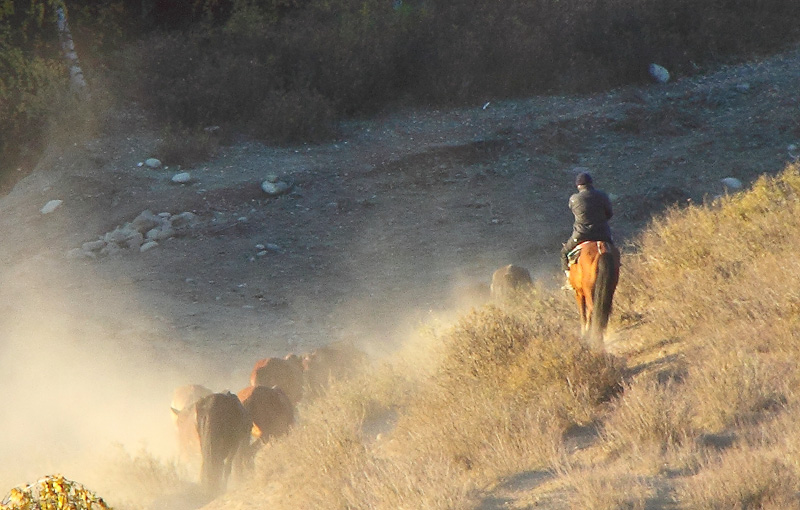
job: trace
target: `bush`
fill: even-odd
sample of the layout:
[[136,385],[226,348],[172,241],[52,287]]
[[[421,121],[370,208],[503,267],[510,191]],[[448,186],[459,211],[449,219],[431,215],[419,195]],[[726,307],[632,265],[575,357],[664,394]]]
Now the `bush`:
[[0,133],[0,159],[3,163],[0,167],[0,187],[4,188],[12,184],[16,177],[15,168],[22,166],[33,167],[39,153],[43,148],[46,129],[49,120],[63,104],[68,94],[66,87],[67,81],[64,69],[60,62],[41,57],[31,57],[20,49],[3,41],[0,33],[0,124],[4,125]]
[[162,141],[154,153],[167,165],[174,165],[191,166],[208,159],[215,153],[218,146],[218,140],[216,136],[207,130],[192,130],[185,128],[179,128],[168,127],[165,131]]

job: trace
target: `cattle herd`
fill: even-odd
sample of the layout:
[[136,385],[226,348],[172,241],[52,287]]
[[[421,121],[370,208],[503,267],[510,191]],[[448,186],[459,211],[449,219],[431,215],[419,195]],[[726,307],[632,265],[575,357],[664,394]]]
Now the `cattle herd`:
[[171,405],[181,460],[189,464],[200,461],[200,481],[204,490],[213,495],[223,490],[233,469],[244,472],[252,468],[256,452],[274,438],[288,433],[295,421],[296,407],[302,401],[322,396],[331,381],[344,379],[361,369],[367,362],[366,355],[351,344],[342,342],[321,347],[303,355],[289,354],[283,358],[273,357],[262,359],[256,362],[251,373],[249,384],[236,394],[227,392],[216,393],[202,385],[190,384],[178,388],[174,391]]

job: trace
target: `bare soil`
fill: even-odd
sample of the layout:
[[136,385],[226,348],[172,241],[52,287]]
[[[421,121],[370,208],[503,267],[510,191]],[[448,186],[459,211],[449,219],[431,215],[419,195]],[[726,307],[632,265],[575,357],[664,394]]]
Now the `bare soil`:
[[[389,352],[431,314],[462,310],[486,300],[492,271],[510,262],[528,268],[544,286],[559,287],[558,253],[573,221],[567,205],[577,167],[589,168],[597,186],[612,194],[615,211],[612,228],[623,251],[653,216],[671,205],[703,201],[725,191],[719,179],[733,176],[747,185],[763,173],[778,173],[792,157],[790,146],[799,144],[800,52],[793,50],[769,59],[707,71],[693,77],[588,96],[547,96],[498,101],[492,98],[471,107],[447,110],[408,110],[344,124],[340,138],[332,143],[277,148],[246,140],[222,147],[213,159],[188,169],[194,180],[187,185],[170,182],[178,168],[152,169],[138,164],[156,155],[158,130],[134,109],[111,116],[96,138],[50,151],[34,171],[0,201],[2,279],[0,313],[7,325],[0,360],[21,359],[30,369],[21,371],[17,362],[0,381],[16,389],[17,404],[39,402],[41,385],[61,384],[80,393],[103,386],[110,394],[122,387],[115,376],[124,373],[125,385],[145,396],[160,395],[157,408],[166,409],[173,386],[191,381],[238,391],[254,361],[262,357],[304,351],[335,340],[353,340],[374,356]],[[131,220],[144,210],[174,213],[193,211],[202,222],[189,236],[172,239],[145,253],[135,250],[96,260],[70,260],[65,253]],[[293,185],[290,193],[269,198],[259,186],[271,174]],[[8,438],[25,428],[23,420],[0,419],[1,436]],[[39,210],[51,199],[64,200],[56,211],[43,216]],[[274,244],[279,248],[259,257],[257,244]],[[525,485],[540,483],[533,474],[519,482]],[[76,387],[71,383],[80,375],[89,381]],[[15,451],[5,444],[0,455]]]

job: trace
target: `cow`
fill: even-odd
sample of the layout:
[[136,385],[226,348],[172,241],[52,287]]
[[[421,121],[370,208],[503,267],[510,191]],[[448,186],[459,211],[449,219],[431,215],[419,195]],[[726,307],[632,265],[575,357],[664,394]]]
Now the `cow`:
[[283,358],[272,357],[259,360],[255,365],[251,373],[250,382],[251,386],[264,386],[269,388],[276,386],[283,391],[293,404],[299,403],[302,398],[304,381],[302,360],[297,355],[291,354]]
[[180,387],[174,390],[170,408],[177,435],[178,442],[179,458],[186,463],[192,463],[200,457],[200,448],[199,439],[196,432],[196,409],[194,404],[200,399],[213,393],[211,390],[201,385],[189,384]]
[[367,355],[356,347],[352,342],[337,342],[315,349],[304,356],[303,363],[307,387],[312,395],[320,395],[329,385],[331,381],[344,379],[351,376],[367,364]]
[[234,465],[237,464],[237,471],[243,467],[243,457],[248,447],[252,420],[237,396],[229,392],[208,395],[195,403],[196,411],[196,430],[199,438],[202,461],[200,481],[203,488],[209,494],[216,494],[224,490]]
[[533,283],[529,271],[521,267],[510,264],[496,270],[493,274],[490,289],[490,295],[493,300],[497,301],[509,298],[515,293],[530,288]]

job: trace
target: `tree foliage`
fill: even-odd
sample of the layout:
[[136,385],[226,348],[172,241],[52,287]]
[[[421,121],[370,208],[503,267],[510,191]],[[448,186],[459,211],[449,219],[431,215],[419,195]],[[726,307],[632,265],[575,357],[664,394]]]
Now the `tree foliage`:
[[3,171],[18,164],[30,154],[35,152],[52,103],[48,96],[63,88],[67,77],[66,71],[59,61],[58,35],[55,26],[57,8],[65,8],[62,0],[0,0],[0,124],[3,128],[0,132],[0,151],[4,167],[0,167],[0,186],[2,182]]

